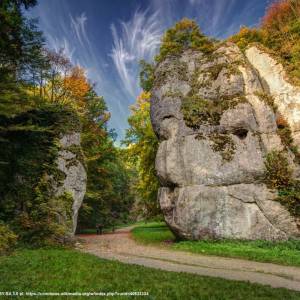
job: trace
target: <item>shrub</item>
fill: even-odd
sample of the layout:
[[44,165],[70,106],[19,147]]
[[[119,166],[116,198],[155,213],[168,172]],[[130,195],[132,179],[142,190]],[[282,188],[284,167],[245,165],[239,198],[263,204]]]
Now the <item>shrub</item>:
[[190,127],[195,129],[199,129],[200,125],[209,124],[218,124],[222,111],[221,106],[217,105],[215,101],[203,99],[198,96],[191,96],[183,99],[182,102],[181,110],[183,114],[186,125]]
[[292,170],[289,166],[287,158],[285,157],[283,153],[276,151],[272,151],[267,155],[265,163],[266,169],[266,183],[270,188],[274,188],[278,190],[278,197],[274,200],[278,201],[287,208],[292,215],[299,217],[300,215],[300,181],[293,179],[292,175]]
[[298,181],[294,181],[293,184],[285,188],[279,190],[278,192],[278,196],[276,200],[278,201],[288,209],[293,216],[299,217],[300,215],[300,182]]
[[234,35],[229,38],[229,41],[235,43],[241,50],[245,50],[250,43],[254,43],[257,42],[259,43],[263,41],[262,33],[257,29],[248,28],[246,27],[242,27],[238,33]]
[[266,171],[266,181],[267,185],[271,188],[284,188],[290,185],[292,176],[292,171],[290,167],[287,159],[284,154],[278,151],[274,150],[267,154],[265,163]]
[[240,95],[224,96],[216,100],[208,100],[204,99],[197,95],[189,95],[182,99],[181,111],[182,111],[186,125],[194,129],[199,129],[201,125],[218,125],[222,115],[225,110],[234,108],[237,105],[246,101],[245,97]]
[[9,253],[13,248],[16,244],[17,240],[17,236],[14,232],[10,230],[8,226],[1,222],[0,223],[0,255],[3,255]]

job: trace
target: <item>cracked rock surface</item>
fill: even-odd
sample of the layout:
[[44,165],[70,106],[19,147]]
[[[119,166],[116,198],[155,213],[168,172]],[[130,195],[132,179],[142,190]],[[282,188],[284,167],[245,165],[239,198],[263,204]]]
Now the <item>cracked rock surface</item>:
[[[297,96],[297,89],[292,90],[290,98],[275,91],[275,87],[268,87],[268,73],[258,69],[262,65],[267,70],[266,64],[272,62],[264,57],[259,59],[259,63],[254,65],[255,55],[267,55],[250,48],[245,56],[234,44],[225,44],[210,55],[188,50],[178,57],[168,57],[156,67],[154,86],[152,90],[151,109],[151,120],[155,131],[160,140],[160,144],[156,158],[156,171],[161,183],[158,197],[166,222],[177,236],[188,239],[215,238],[254,239],[276,240],[299,236],[299,230],[295,218],[276,199],[277,191],[268,189],[264,182],[265,166],[264,162],[267,153],[273,150],[281,151],[284,147],[277,133],[276,115],[271,107],[258,95],[266,94],[275,95],[275,101],[280,102],[280,109],[290,120],[292,133],[297,142],[297,117],[300,112],[297,105],[291,105],[291,100],[300,102]],[[294,163],[292,154],[288,154],[291,168],[298,174],[299,166]],[[289,102],[279,101],[285,97]],[[289,106],[284,108],[285,102]]]
[[[62,182],[56,187],[56,195],[59,196],[66,192],[70,194],[73,199],[72,210],[72,221],[69,230],[72,237],[75,234],[77,225],[78,213],[83,201],[86,190],[87,178],[87,174],[84,166],[78,154],[81,152],[80,135],[79,131],[68,134],[63,135],[59,141],[61,148],[58,154],[57,163],[57,168],[64,174],[64,178]],[[66,224],[66,219],[62,221]],[[73,150],[77,149],[77,151]]]

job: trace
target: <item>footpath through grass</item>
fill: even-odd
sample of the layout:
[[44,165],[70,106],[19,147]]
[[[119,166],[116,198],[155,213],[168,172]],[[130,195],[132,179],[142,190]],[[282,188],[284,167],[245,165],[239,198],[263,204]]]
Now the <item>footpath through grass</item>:
[[168,246],[173,249],[208,255],[214,255],[227,257],[240,258],[262,262],[269,262],[286,265],[296,266],[300,266],[300,241],[292,240],[279,242],[257,241],[220,240],[187,241],[182,241],[176,242],[173,234],[164,223],[152,223],[138,226],[131,231],[133,236],[138,242]]
[[[135,291],[148,292],[149,296],[126,297],[122,296],[114,297],[89,297],[93,299],[173,299],[211,299],[232,299],[236,300],[241,299],[300,299],[300,293],[283,289],[275,289],[265,286],[215,278],[203,277],[191,274],[168,272],[137,266],[124,264],[114,261],[103,260],[91,255],[82,253],[74,250],[44,249],[40,250],[20,250],[8,257],[0,257],[0,291],[35,292],[131,292]],[[54,297],[58,299],[85,299],[88,297]],[[44,297],[41,299],[54,299],[49,297]]]

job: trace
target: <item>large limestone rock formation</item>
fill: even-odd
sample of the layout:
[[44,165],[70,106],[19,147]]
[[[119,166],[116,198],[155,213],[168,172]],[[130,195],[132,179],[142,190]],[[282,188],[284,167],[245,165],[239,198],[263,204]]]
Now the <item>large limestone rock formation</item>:
[[73,132],[62,136],[59,141],[60,146],[60,150],[58,153],[57,163],[57,167],[64,175],[64,179],[55,187],[57,196],[60,196],[65,193],[70,193],[73,199],[72,212],[72,221],[69,229],[71,234],[74,235],[76,231],[78,215],[79,210],[82,204],[83,200],[86,190],[87,174],[84,166],[83,165],[82,153],[80,140],[80,136],[81,136],[79,132]]
[[[299,91],[285,81],[280,64],[276,64],[268,55],[253,47],[246,51],[246,56],[234,44],[225,44],[209,55],[189,50],[184,52],[180,57],[168,57],[158,65],[155,71],[155,80],[151,102],[151,118],[154,129],[160,140],[160,144],[156,159],[156,169],[162,186],[159,191],[158,198],[167,223],[179,237],[191,239],[212,238],[262,239],[273,240],[299,236],[299,230],[296,219],[276,199],[277,191],[269,189],[265,183],[265,156],[272,150],[282,151],[284,147],[277,133],[276,115],[270,104],[270,96],[273,95],[279,111],[290,123],[294,138],[299,142],[298,133],[300,126]],[[296,178],[299,174],[299,169],[291,152],[287,151],[286,155]]]

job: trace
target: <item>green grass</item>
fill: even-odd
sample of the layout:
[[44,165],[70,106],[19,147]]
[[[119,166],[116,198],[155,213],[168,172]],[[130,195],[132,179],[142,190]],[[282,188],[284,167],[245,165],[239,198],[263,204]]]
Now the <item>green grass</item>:
[[[121,292],[140,291],[149,292],[149,296],[143,297],[131,297],[130,299],[195,299],[199,300],[204,299],[235,299],[300,299],[300,293],[281,289],[274,289],[256,284],[250,284],[245,282],[229,281],[222,279],[205,277],[189,274],[163,271],[137,266],[124,264],[114,261],[107,261],[88,254],[84,254],[74,250],[54,249],[42,249],[38,250],[20,250],[10,256],[0,258],[0,291],[13,291],[24,292],[28,291],[51,292]],[[120,297],[91,297],[95,299],[129,299]],[[62,297],[54,297],[58,299],[66,299]],[[77,297],[67,299],[82,299]],[[44,299],[55,299],[45,297]]]
[[169,245],[173,250],[179,250],[208,255],[214,255],[227,257],[240,258],[262,262],[269,262],[286,265],[300,266],[300,241],[292,240],[279,242],[257,241],[222,240],[183,241],[177,242],[175,241],[175,237],[164,223],[153,223],[148,226],[139,226],[133,229],[132,233],[134,238],[138,241],[146,244],[167,245],[165,242],[167,240],[175,242]]
[[168,241],[172,241],[175,239],[174,236],[165,224],[166,223],[153,222],[145,224],[141,224],[132,230],[133,236],[138,242],[141,242],[145,244],[158,243],[162,243]]

